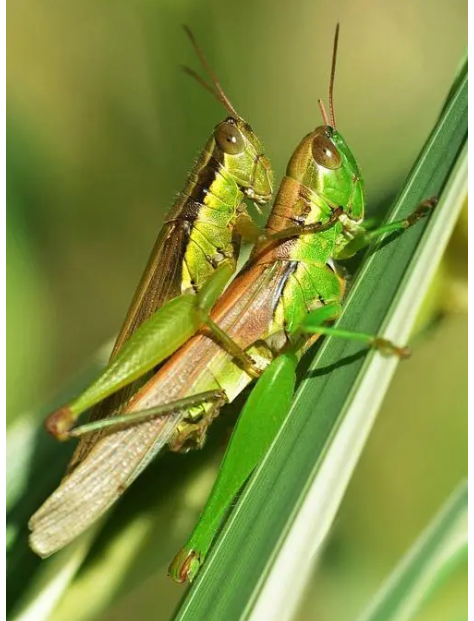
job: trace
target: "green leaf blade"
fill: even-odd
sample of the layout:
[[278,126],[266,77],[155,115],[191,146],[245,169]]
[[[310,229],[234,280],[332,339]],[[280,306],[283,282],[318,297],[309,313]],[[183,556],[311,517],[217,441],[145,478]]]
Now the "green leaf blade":
[[467,520],[468,498],[467,484],[463,484],[448,500],[388,578],[366,610],[358,617],[357,621],[408,621],[414,616],[421,606],[434,592],[460,562],[466,559],[467,547]]

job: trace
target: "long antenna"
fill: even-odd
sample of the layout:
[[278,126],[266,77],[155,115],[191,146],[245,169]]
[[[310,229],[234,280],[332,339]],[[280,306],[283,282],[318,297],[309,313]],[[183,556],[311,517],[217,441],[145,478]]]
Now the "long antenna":
[[189,75],[196,79],[201,85],[212,93],[218,101],[220,101],[232,116],[237,119],[241,118],[225,93],[217,77],[210,66],[195,38],[191,30],[187,25],[183,25],[183,28],[195,50],[205,71],[212,82],[212,85],[190,68],[184,66],[184,71]]
[[329,88],[329,94],[328,98],[330,115],[332,127],[336,129],[333,96],[334,84],[336,65],[338,44],[340,24],[339,26],[339,22],[336,27],[334,39],[331,72]]

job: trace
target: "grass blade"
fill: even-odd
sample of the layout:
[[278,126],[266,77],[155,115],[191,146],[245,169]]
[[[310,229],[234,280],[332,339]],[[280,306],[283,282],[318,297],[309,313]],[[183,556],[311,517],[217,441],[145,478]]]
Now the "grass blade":
[[52,560],[35,578],[29,586],[27,597],[23,599],[19,610],[14,613],[13,621],[47,621],[84,560],[89,550],[90,545],[96,533],[98,527],[94,527],[78,539],[69,547]]
[[[38,425],[38,421],[43,419],[50,409],[48,408],[35,414],[27,413],[10,425],[7,431],[7,460],[8,466],[6,486],[7,526],[7,611],[18,610],[26,591],[30,589],[31,583],[41,579],[36,573],[42,573],[45,564],[29,549],[27,521],[40,504],[57,486],[71,456],[73,445],[55,441],[45,433],[42,425]],[[59,394],[57,400],[49,407],[54,409],[66,398],[85,386],[103,365],[105,360],[104,351],[99,351],[89,368],[77,377],[73,383]],[[72,566],[68,555],[63,555],[65,565]],[[66,574],[72,579],[73,572],[66,569]],[[61,583],[64,590],[67,586],[67,580]],[[52,577],[54,584],[60,584]]]
[[409,621],[428,597],[439,587],[460,562],[466,559],[467,547],[467,521],[468,499],[467,484],[463,484],[448,500],[442,508],[388,578],[368,607],[357,619],[357,621]]

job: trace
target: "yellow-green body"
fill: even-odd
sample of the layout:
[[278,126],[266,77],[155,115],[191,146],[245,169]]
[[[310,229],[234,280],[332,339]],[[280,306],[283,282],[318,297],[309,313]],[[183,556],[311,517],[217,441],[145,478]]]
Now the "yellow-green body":
[[[227,261],[234,271],[242,239],[238,227],[239,218],[246,217],[245,197],[262,204],[272,197],[273,183],[273,173],[260,141],[244,119],[230,117],[217,125],[190,173],[184,187],[167,216],[114,347],[114,353],[118,351],[128,337],[152,314],[166,302],[184,293],[196,293],[213,274],[218,266]],[[225,140],[230,136],[238,142],[238,152],[226,152],[225,148],[235,151],[236,145]]]

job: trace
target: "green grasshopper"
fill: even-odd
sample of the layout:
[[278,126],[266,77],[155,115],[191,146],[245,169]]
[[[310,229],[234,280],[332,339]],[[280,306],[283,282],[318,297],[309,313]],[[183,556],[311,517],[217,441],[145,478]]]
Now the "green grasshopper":
[[[189,28],[184,28],[211,82],[205,80],[191,69],[183,68],[223,104],[230,116],[217,125],[195,164],[182,191],[166,218],[114,346],[110,361],[114,370],[118,355],[132,334],[150,317],[154,315],[154,322],[166,324],[172,317],[178,327],[172,338],[166,334],[157,348],[155,340],[152,358],[149,362],[149,370],[155,367],[177,349],[206,321],[208,312],[235,270],[242,237],[253,242],[260,233],[247,212],[244,197],[262,205],[271,199],[273,188],[273,173],[260,141],[249,125],[237,112],[222,88]],[[121,409],[139,385],[127,383],[127,387],[114,391],[92,411],[91,420],[99,420],[112,416]],[[46,426],[53,435],[60,436],[80,413],[68,411],[54,415],[47,420]],[[88,453],[94,439],[83,438],[69,467],[73,468]],[[141,358],[146,356],[146,347]],[[108,394],[101,394],[102,400]]]
[[432,202],[425,203],[407,218],[369,231],[363,227],[364,197],[362,176],[350,148],[336,128],[333,103],[333,90],[338,34],[336,29],[329,95],[330,122],[321,103],[324,124],[304,137],[291,157],[267,224],[267,235],[255,247],[248,262],[218,301],[211,313],[211,320],[241,354],[235,357],[215,339],[214,332],[206,326],[186,342],[137,393],[117,417],[84,425],[76,430],[85,433],[114,426],[96,440],[89,454],[66,478],[30,520],[32,548],[42,556],[47,556],[67,544],[84,530],[110,506],[166,444],[176,452],[202,446],[208,428],[224,404],[233,401],[255,377],[241,361],[247,357],[260,376],[239,418],[213,490],[197,525],[183,549],[176,555],[169,572],[176,581],[193,580],[205,559],[225,515],[236,495],[267,450],[289,409],[294,392],[296,364],[303,354],[321,334],[359,340],[388,354],[406,355],[407,351],[380,337],[342,330],[330,325],[340,315],[345,283],[332,261],[348,258],[384,234],[408,228],[429,212]]

